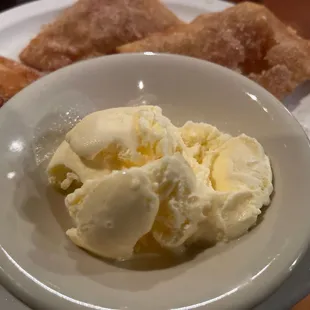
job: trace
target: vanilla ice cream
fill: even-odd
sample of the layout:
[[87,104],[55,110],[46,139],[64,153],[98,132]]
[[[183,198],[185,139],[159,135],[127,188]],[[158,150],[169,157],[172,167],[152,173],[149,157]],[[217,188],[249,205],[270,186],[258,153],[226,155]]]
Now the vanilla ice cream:
[[86,182],[87,180],[96,178],[102,176],[111,172],[110,168],[106,168],[103,164],[94,165],[96,164],[89,164],[75,153],[67,142],[63,141],[54,154],[49,164],[47,169],[49,177],[49,182],[57,187],[61,188],[63,190],[69,189],[73,182],[77,184]]
[[81,188],[66,197],[66,205],[76,227],[68,230],[67,234],[74,243],[100,256],[119,259],[126,259],[131,257],[135,245],[141,237],[150,231],[152,227],[159,208],[159,201],[158,197],[153,190],[152,184],[144,172],[137,168],[132,168],[126,171],[115,171],[108,175],[101,178],[86,181]]
[[69,188],[73,179],[83,183],[88,179],[92,179],[110,173],[114,170],[120,170],[135,166],[140,166],[148,162],[183,150],[184,145],[177,128],[173,125],[169,119],[163,116],[160,108],[155,106],[140,106],[138,107],[132,107],[114,108],[96,112],[87,116],[70,131],[67,134],[64,141],[55,153],[47,169],[51,183],[63,189]]
[[258,141],[243,134],[236,137],[221,132],[215,127],[205,123],[195,123],[190,121],[180,128],[173,125],[169,119],[162,115],[161,108],[154,106],[137,106],[104,110],[88,115],[67,134],[65,140],[56,151],[47,169],[50,183],[70,192],[64,201],[75,226],[66,232],[74,243],[87,250],[100,256],[118,259],[126,259],[132,256],[137,245],[145,241],[149,235],[164,249],[176,249],[200,241],[211,243],[231,240],[242,235],[255,225],[262,206],[270,204],[270,196],[273,190],[272,181],[272,172],[269,160]]
[[92,160],[100,154],[103,159],[107,156],[114,156],[114,160],[120,161],[125,167],[144,164],[145,162],[159,158],[165,155],[171,155],[176,152],[182,142],[177,129],[168,118],[164,117],[160,108],[155,106],[141,106],[137,107],[129,107],[109,109],[93,113],[87,116],[70,131],[66,136],[66,140],[77,155],[88,160]]
[[203,211],[210,207],[210,201],[203,185],[197,183],[195,176],[191,168],[181,154],[171,156],[167,156],[140,167],[131,168],[121,171],[114,171],[110,175],[93,180],[86,181],[83,186],[67,196],[65,201],[70,214],[74,221],[76,228],[69,229],[67,233],[74,243],[96,254],[107,257],[127,258],[131,256],[137,242],[149,232],[162,247],[175,248],[181,245],[196,232],[198,223],[204,219]]
[[208,124],[188,122],[179,130],[186,146],[193,150],[192,153],[199,163],[201,163],[198,167],[203,167],[204,171],[208,171],[205,178],[205,182],[213,189],[216,194],[212,196],[212,208],[204,210],[205,220],[200,223],[199,228],[194,235],[194,239],[201,239],[210,242],[227,241],[238,237],[244,234],[256,223],[261,207],[270,203],[270,196],[273,190],[272,179],[272,172],[269,159],[265,154],[263,149],[256,139],[246,136],[244,133],[237,137],[231,137],[230,135],[221,133],[218,129]]
[[163,157],[163,158],[148,164],[140,168],[144,170],[153,184],[154,190],[159,198],[160,206],[151,231],[154,238],[161,246],[168,248],[174,248],[181,245],[191,236],[197,231],[198,225],[204,218],[203,212],[209,208],[211,199],[207,186],[205,184],[198,182],[193,170],[185,159],[180,153],[175,155]]

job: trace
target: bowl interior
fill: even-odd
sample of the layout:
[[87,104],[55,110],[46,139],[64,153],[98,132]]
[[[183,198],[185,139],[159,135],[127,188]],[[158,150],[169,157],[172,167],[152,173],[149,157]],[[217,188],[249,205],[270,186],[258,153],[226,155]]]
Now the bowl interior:
[[[105,57],[79,63],[51,74],[35,83],[16,96],[0,112],[0,155],[2,159],[0,165],[1,180],[0,257],[2,282],[27,302],[40,308],[74,309],[78,306],[94,309],[112,308],[145,309],[163,309],[180,308],[192,305],[209,305],[211,310],[228,308],[233,304],[236,308],[249,307],[271,292],[285,277],[307,245],[309,234],[308,186],[310,182],[309,147],[307,139],[299,125],[274,97],[252,82],[224,68],[205,62],[185,57],[168,55],[123,55]],[[240,240],[211,248],[188,259],[176,262],[152,260],[118,264],[100,260],[87,254],[72,244],[65,236],[65,231],[71,224],[64,206],[63,197],[47,186],[45,168],[49,158],[68,130],[84,115],[96,110],[144,103],[160,105],[167,116],[178,126],[188,120],[208,122],[234,135],[245,133],[258,139],[271,159],[275,182],[275,192],[272,202],[258,226]]]

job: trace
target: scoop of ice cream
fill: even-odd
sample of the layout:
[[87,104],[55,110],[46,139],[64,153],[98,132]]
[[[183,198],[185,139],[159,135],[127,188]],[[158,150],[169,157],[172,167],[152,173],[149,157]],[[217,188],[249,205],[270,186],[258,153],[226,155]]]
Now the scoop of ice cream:
[[155,160],[164,156],[173,154],[184,149],[184,144],[176,127],[172,125],[171,121],[167,118],[163,116],[160,108],[155,106],[140,106],[138,107],[129,107],[110,109],[96,112],[87,116],[70,131],[66,134],[66,140],[59,147],[55,153],[47,169],[50,182],[63,189],[67,189],[76,180],[83,183],[88,179],[96,178],[116,170],[122,170],[130,167],[141,166],[150,161]]
[[102,178],[86,181],[82,187],[66,197],[66,205],[73,220],[76,227],[68,230],[67,234],[75,244],[97,255],[110,258],[123,259],[131,257],[135,245],[139,239],[150,231],[153,225],[159,206],[159,201],[158,197],[153,190],[152,184],[145,174],[138,169],[130,169],[126,171],[118,171]]
[[178,148],[181,149],[182,141],[176,128],[169,119],[163,116],[160,108],[155,106],[140,106],[136,107],[129,107],[109,109],[93,113],[87,116],[70,131],[66,136],[66,140],[70,145],[72,149],[78,156],[92,161],[96,156],[100,155],[100,158],[112,157],[117,161],[121,162],[124,167],[140,166],[150,160],[158,159],[165,155],[171,155],[175,153]]
[[213,197],[212,207],[204,212],[206,217],[205,221],[201,223],[200,227],[196,234],[200,238],[204,238],[210,241],[215,242],[221,240],[229,240],[239,237],[245,233],[256,223],[261,207],[270,203],[270,196],[273,190],[272,177],[272,172],[269,159],[265,154],[263,149],[256,139],[247,136],[243,134],[237,137],[231,137],[218,146],[213,146],[203,155],[202,166],[208,163],[210,171],[210,180],[212,187],[216,193]]

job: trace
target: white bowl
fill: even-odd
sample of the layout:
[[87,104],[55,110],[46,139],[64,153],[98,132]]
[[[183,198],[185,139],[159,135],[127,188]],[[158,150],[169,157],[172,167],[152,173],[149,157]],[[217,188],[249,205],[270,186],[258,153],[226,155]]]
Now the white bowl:
[[[37,309],[159,309],[240,309],[252,307],[272,292],[287,276],[301,256],[308,244],[310,233],[309,217],[310,151],[306,136],[298,123],[276,99],[262,88],[244,77],[222,67],[203,61],[185,57],[169,55],[137,54],[109,56],[81,62],[46,76],[21,92],[2,108],[0,114],[0,166],[1,178],[0,263],[1,282],[29,305]],[[173,265],[156,261],[146,263],[139,261],[114,265],[89,255],[72,244],[66,237],[64,231],[71,225],[64,207],[63,197],[48,187],[44,168],[51,151],[57,146],[67,130],[82,116],[91,111],[133,104],[132,100],[137,99],[162,106],[166,115],[179,126],[188,119],[211,123],[232,134],[245,133],[258,139],[271,159],[275,181],[275,195],[260,224],[239,240],[208,249],[189,260]]]

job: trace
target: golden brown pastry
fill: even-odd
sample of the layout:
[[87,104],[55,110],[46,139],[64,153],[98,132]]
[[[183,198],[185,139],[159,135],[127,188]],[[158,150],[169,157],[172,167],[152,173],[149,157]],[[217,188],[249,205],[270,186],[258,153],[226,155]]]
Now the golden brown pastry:
[[21,90],[40,77],[40,74],[34,70],[19,63],[13,60],[0,56],[0,106],[2,106],[6,101],[12,97]]
[[222,12],[205,14],[198,17],[190,24],[176,27],[164,33],[152,35],[139,41],[119,47],[118,51],[122,53],[147,51],[172,53],[186,55],[211,61],[235,70],[251,78],[259,83],[280,99],[293,90],[298,84],[310,78],[310,48],[309,41],[303,39],[297,35],[295,31],[285,25],[279,20],[264,6],[248,2],[244,2]]
[[20,58],[25,64],[42,71],[52,71],[70,64],[79,60],[98,56],[113,53],[117,46],[143,38],[151,33],[163,31],[174,25],[182,23],[172,12],[157,0],[80,0],[67,9],[52,23],[44,27],[41,32],[37,35],[21,53]]

